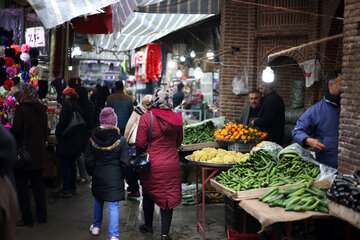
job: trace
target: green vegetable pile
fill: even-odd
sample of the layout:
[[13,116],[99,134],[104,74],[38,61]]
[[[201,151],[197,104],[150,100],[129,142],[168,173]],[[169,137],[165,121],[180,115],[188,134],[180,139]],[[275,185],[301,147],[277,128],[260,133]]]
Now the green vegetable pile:
[[328,207],[327,200],[325,192],[317,188],[312,187],[313,180],[305,184],[284,189],[273,188],[259,198],[259,200],[265,203],[268,203],[270,207],[278,206],[285,207],[285,211],[318,211],[322,212],[327,213],[329,212]]
[[208,121],[200,125],[188,127],[184,129],[184,137],[183,144],[185,145],[201,143],[210,142],[214,142],[215,140],[213,134],[216,129],[216,128],[213,121]]
[[216,177],[216,181],[223,185],[236,191],[241,191],[245,190],[269,187],[273,187],[290,184],[301,183],[316,179],[320,171],[319,167],[315,164],[301,159],[296,153],[288,152],[281,155],[278,164],[266,150],[260,150],[250,154],[249,158],[244,162],[239,162],[233,167],[227,171],[224,171]]

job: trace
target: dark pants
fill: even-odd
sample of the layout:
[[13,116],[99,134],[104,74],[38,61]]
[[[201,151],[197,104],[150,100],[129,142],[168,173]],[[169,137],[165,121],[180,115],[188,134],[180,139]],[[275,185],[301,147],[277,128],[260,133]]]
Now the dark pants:
[[76,165],[76,157],[67,157],[65,158],[61,158],[61,170],[63,181],[63,191],[75,191],[76,189],[76,176],[77,172]]
[[85,168],[84,157],[78,157],[77,160],[77,165],[79,173],[80,178],[83,179],[87,179],[88,177],[88,175]]
[[[148,226],[152,226],[153,218],[154,207],[154,203],[148,195],[144,192],[143,193],[143,213],[144,211],[145,224]],[[174,209],[169,209],[168,207],[165,209],[160,209],[161,219],[161,229],[162,235],[168,235],[169,233],[172,218],[173,210]]]
[[128,185],[127,191],[132,193],[138,191],[139,191],[139,182],[138,184],[139,177],[138,173],[134,170],[129,168],[129,169],[124,170],[124,175]]
[[38,221],[45,221],[47,216],[47,212],[45,198],[45,190],[43,182],[42,174],[42,170],[30,170],[32,171],[16,172],[15,173],[16,189],[17,189],[19,204],[22,216],[22,220],[23,220],[25,224],[33,224],[34,221],[31,209],[29,190],[29,180],[33,191],[36,208],[36,213]]

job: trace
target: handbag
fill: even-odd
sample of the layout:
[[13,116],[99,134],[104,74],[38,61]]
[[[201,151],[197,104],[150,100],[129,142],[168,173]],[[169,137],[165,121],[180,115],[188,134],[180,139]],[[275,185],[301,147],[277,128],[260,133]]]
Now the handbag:
[[[26,121],[25,120],[24,129],[24,134],[23,141],[23,145],[17,149],[16,153],[16,157],[15,162],[13,167],[15,171],[25,170],[27,167],[32,161],[32,159],[30,154],[26,148],[25,141],[26,135],[27,137],[27,133],[26,129],[27,129],[26,125]],[[24,108],[23,106],[24,115],[26,116],[25,106]]]
[[[131,164],[131,168],[139,173],[141,173],[149,170],[150,168],[150,155],[147,153],[143,154],[138,156],[136,156],[135,161]],[[151,118],[150,133],[148,139],[147,151],[150,147],[150,144],[152,136],[153,119],[153,115],[151,111],[150,112]]]
[[69,123],[66,128],[62,131],[62,137],[69,135],[79,128],[85,126],[85,122],[80,113],[75,111],[72,111],[71,103],[69,102],[72,113],[71,119]]

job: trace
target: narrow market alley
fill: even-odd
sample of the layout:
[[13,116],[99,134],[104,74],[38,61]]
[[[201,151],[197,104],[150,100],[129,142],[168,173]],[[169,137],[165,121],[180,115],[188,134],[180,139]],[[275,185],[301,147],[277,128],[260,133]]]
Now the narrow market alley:
[[[100,236],[96,237],[91,235],[88,230],[93,218],[93,206],[94,200],[91,193],[90,184],[79,185],[79,194],[67,199],[60,199],[53,197],[57,189],[47,188],[46,196],[48,211],[48,219],[46,223],[42,224],[35,223],[34,228],[16,228],[16,240],[43,240],[47,239],[58,240],[68,240],[72,239],[83,240],[103,240],[108,239],[108,210],[104,208],[103,224]],[[154,219],[154,233],[151,235],[145,235],[138,230],[139,223],[143,222],[143,215],[141,207],[142,197],[135,199],[130,199],[120,202],[120,214],[119,227],[120,239],[129,240],[156,240],[160,238],[160,215],[159,208],[155,208]],[[196,205],[186,206],[180,205],[174,209],[170,236],[175,240],[196,239],[202,239],[202,235],[196,231]],[[206,204],[207,239],[212,240],[226,239],[226,235],[224,227],[224,208],[223,204]]]

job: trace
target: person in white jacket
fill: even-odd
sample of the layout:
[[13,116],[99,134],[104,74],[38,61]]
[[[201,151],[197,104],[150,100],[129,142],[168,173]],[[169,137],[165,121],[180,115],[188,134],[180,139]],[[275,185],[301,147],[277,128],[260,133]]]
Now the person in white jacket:
[[[150,104],[152,96],[153,95],[145,95],[142,101],[141,105],[137,106],[132,113],[127,123],[125,130],[124,136],[128,143],[131,150],[131,154],[132,158],[136,158],[136,149],[135,144],[138,124],[140,119],[141,115],[143,115],[151,105]],[[130,192],[127,197],[140,197],[138,179],[139,181],[139,177],[136,171],[128,170],[125,174],[125,176],[128,186],[127,191]]]

